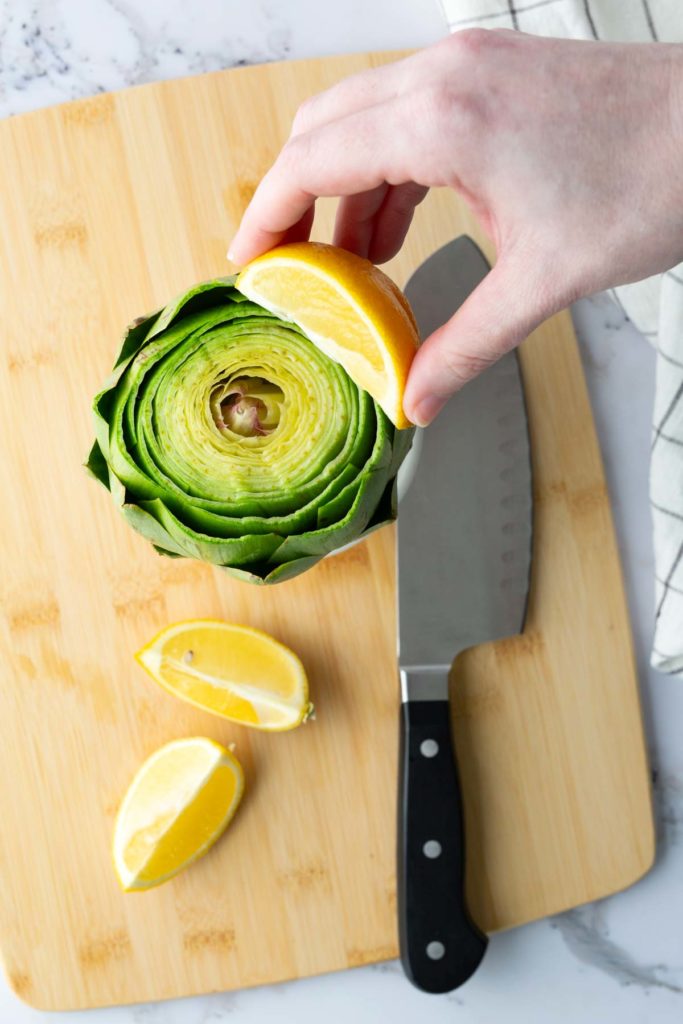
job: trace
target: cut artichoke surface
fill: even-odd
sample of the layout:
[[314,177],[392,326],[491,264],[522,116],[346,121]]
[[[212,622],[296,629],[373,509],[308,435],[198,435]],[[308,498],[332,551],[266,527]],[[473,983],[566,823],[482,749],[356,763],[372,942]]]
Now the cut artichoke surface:
[[196,558],[218,565],[253,583],[277,582],[299,574],[329,553],[396,517],[396,473],[412,442],[413,430],[397,430],[374,400],[295,326],[248,300],[234,288],[234,276],[199,284],[153,315],[136,322],[128,329],[114,371],[94,402],[96,439],[86,466],[107,487],[125,518],[163,554]]

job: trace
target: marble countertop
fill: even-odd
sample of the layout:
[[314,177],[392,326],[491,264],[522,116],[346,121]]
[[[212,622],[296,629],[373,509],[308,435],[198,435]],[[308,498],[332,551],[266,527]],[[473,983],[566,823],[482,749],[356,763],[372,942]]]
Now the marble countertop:
[[[653,611],[653,565],[647,492],[654,353],[606,295],[579,302],[573,312],[607,471],[632,617],[653,775],[659,853],[653,871],[631,889],[600,902],[494,937],[482,968],[463,989],[442,997],[423,996],[406,982],[396,961],[276,986],[165,1003],[49,1016],[56,1024],[158,1024],[213,1024],[238,1018],[246,1023],[283,1019],[317,1022],[323,1009],[330,1024],[351,1018],[357,1024],[388,1020],[401,1024],[427,1013],[432,1024],[458,1019],[463,1024],[495,1021],[564,1024],[671,1022],[683,1019],[683,684],[652,671],[648,663]],[[57,102],[149,81],[249,63],[355,51],[426,45],[443,35],[445,26],[436,0],[347,0],[335,6],[316,0],[197,0],[144,0],[0,0],[0,116],[7,116]],[[24,1006],[2,981],[0,985],[0,1020],[5,1024],[34,1024],[48,1016]]]

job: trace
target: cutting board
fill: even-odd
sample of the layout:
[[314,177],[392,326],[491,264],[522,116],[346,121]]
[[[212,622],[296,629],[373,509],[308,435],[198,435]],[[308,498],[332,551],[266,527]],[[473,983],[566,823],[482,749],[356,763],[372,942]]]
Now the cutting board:
[[[350,73],[389,60],[384,53],[240,69],[128,90],[17,117],[0,124],[0,437],[0,559],[0,721],[0,948],[10,983],[21,998],[40,1008],[74,1008],[157,999],[272,982],[393,958],[397,952],[394,856],[398,705],[396,669],[394,529],[389,528],[295,580],[270,589],[251,587],[203,564],[161,558],[120,519],[108,497],[81,469],[92,438],[90,401],[110,369],[124,325],[195,281],[226,273],[224,251],[250,194],[282,144],[299,101]],[[454,670],[454,726],[464,788],[469,870],[467,886],[474,917],[487,932],[510,927],[622,889],[646,872],[654,858],[651,808],[631,637],[605,481],[577,347],[566,312],[541,327],[522,347],[535,475],[535,552],[530,610],[525,635],[463,654]],[[235,745],[246,772],[248,794],[229,832],[205,859],[156,892],[124,895],[118,889],[108,854],[116,807],[141,760],[166,741],[198,733]],[[168,622],[191,616],[215,616],[264,628],[300,652],[310,674],[318,719],[288,735],[259,735],[196,710],[160,690],[133,661],[133,652]],[[443,190],[421,205],[404,251],[387,268],[400,284],[433,249],[464,231],[479,235],[463,203]],[[315,236],[330,239],[332,203],[322,204]]]

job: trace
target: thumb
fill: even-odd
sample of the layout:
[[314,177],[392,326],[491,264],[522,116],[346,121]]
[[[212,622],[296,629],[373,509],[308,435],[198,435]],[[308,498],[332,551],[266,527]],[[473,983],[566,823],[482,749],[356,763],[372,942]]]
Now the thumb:
[[[404,396],[404,410],[410,420],[420,426],[425,426],[433,420],[451,395],[523,340],[554,309],[547,297],[547,282],[541,283],[540,273],[531,273],[522,260],[511,254],[501,257],[486,277],[449,321],[432,333],[421,345],[413,361]],[[541,298],[545,290],[545,307]]]

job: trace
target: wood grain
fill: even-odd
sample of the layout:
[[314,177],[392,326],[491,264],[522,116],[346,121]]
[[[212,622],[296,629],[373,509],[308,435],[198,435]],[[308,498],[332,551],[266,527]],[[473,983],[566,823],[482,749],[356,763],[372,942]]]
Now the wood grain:
[[[1,616],[0,944],[10,982],[22,999],[42,1008],[71,1008],[163,998],[270,982],[390,958],[396,954],[394,847],[398,691],[395,666],[393,529],[387,529],[301,578],[269,590],[251,588],[199,563],[162,559],[119,518],[107,496],[81,469],[92,436],[90,401],[111,366],[123,325],[198,280],[225,273],[224,250],[250,194],[287,134],[293,112],[304,96],[391,55],[369,55],[243,69],[129,90],[18,117],[0,124],[0,244]],[[536,524],[533,587],[528,627],[524,636],[464,654],[456,665],[454,722],[465,790],[470,874],[467,885],[475,917],[486,930],[505,928],[596,898],[628,885],[649,868],[654,854],[650,799],[629,625],[601,461],[570,318],[563,313],[534,334],[523,347],[535,471]],[[115,808],[141,760],[161,743],[193,733],[235,743],[246,771],[248,794],[228,834],[202,862],[158,891],[124,896],[118,889],[108,854]],[[206,615],[262,626],[296,649],[308,667],[319,718],[289,735],[265,736],[225,723],[173,699],[147,679],[131,654],[162,626],[181,617]],[[464,207],[452,195],[437,191],[420,208],[406,248],[388,268],[399,283],[437,246],[463,231],[478,234]],[[329,239],[333,205],[322,203],[316,233]]]

